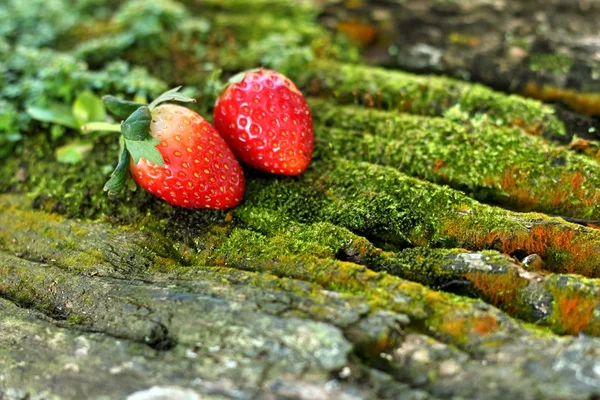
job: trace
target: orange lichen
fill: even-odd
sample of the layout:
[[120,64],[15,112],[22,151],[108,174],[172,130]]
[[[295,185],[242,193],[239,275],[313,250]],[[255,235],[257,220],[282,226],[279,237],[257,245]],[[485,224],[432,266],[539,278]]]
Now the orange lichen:
[[[550,270],[565,273],[575,273],[590,277],[600,277],[600,259],[599,244],[589,241],[590,237],[583,232],[579,236],[574,227],[541,222],[528,229],[494,230],[486,233],[477,227],[465,226],[465,222],[458,218],[452,218],[446,220],[442,229],[443,234],[457,241],[458,245],[474,250],[493,248],[507,254],[513,254],[516,250],[524,251],[529,254],[538,254],[543,258]],[[557,254],[561,255],[557,258]]]
[[595,308],[598,307],[599,300],[581,296],[582,297],[571,296],[559,298],[556,302],[557,309],[554,315],[564,332],[570,334],[578,334],[588,327],[592,319]]
[[513,189],[517,186],[515,177],[513,172],[515,167],[511,167],[509,171],[505,171],[500,180],[501,187],[505,190],[509,190]]
[[374,343],[370,343],[370,351],[374,354],[378,355],[385,352],[390,350],[396,343],[396,341],[392,335],[390,331],[385,331],[379,335],[376,339]]
[[465,318],[444,318],[442,322],[439,327],[439,331],[442,333],[447,334],[454,338],[459,338],[464,336],[467,330],[467,326]]
[[518,205],[520,210],[530,210],[534,209],[539,205],[540,199],[527,183],[528,178],[527,171],[523,171],[517,166],[513,165],[505,169],[498,180],[493,177],[489,177],[487,181],[495,182],[497,181],[501,189],[505,192],[509,194],[512,202]]
[[469,334],[475,334],[480,336],[490,334],[497,330],[499,326],[499,322],[494,316],[487,314],[484,314],[471,317],[452,315],[445,315],[436,330],[443,334],[450,336],[453,342],[457,343],[464,342]]
[[521,290],[527,285],[527,281],[519,276],[507,273],[503,274],[494,274],[475,272],[469,272],[464,275],[474,286],[478,290],[483,294],[485,300],[498,307],[503,309],[511,314],[515,313],[518,307],[517,298]]
[[556,207],[557,207],[563,203],[567,197],[569,193],[563,190],[558,190],[558,189],[550,193],[548,199],[549,203]]
[[491,176],[485,178],[486,183],[492,186],[498,186],[510,196],[510,202],[518,206],[519,210],[534,210],[546,207],[556,208],[556,213],[572,215],[580,210],[582,204],[589,208],[599,201],[600,191],[592,190],[584,185],[584,175],[579,171],[572,172],[564,171],[559,175],[558,180],[551,191],[546,190],[545,186],[541,189],[529,184],[530,179],[527,171],[515,166],[510,166],[503,171],[502,175],[498,178]]
[[366,106],[370,108],[373,108],[375,105],[375,101],[373,98],[373,96],[367,93],[367,94],[364,95],[364,101]]
[[578,152],[586,152],[592,145],[592,143],[588,140],[587,140],[580,138],[576,138],[570,143],[569,148]]
[[515,118],[510,121],[510,125],[518,127],[522,129],[526,133],[535,136],[539,136],[543,133],[544,129],[543,125],[539,122],[530,124],[526,123],[527,122],[520,118]]
[[499,323],[497,319],[490,315],[485,315],[485,316],[473,318],[472,321],[472,325],[475,332],[482,336],[487,335],[497,330]]

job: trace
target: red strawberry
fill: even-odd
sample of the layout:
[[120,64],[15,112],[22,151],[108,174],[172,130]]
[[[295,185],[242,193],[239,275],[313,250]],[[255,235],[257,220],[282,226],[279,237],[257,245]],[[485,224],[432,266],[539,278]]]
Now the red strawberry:
[[164,166],[157,165],[142,157],[136,165],[131,160],[130,171],[137,183],[149,192],[173,205],[191,208],[209,208],[224,209],[234,207],[240,202],[244,192],[244,177],[239,164],[227,144],[214,128],[198,114],[188,108],[171,104],[163,104],[153,109],[149,134],[161,141],[157,147],[164,160]]
[[311,160],[314,142],[314,130],[310,111],[302,94],[288,78],[275,71],[261,69],[244,73],[242,80],[235,77],[218,99],[214,111],[215,126],[241,161],[257,169],[276,174],[297,175],[305,171]]
[[212,126],[199,115],[187,108],[171,104],[158,105],[169,101],[192,102],[196,100],[179,92],[180,86],[160,95],[151,103],[146,105],[120,99],[113,96],[104,96],[103,101],[106,109],[123,123],[113,124],[105,122],[91,122],[81,128],[85,131],[99,130],[103,131],[120,132],[121,151],[118,164],[103,189],[110,193],[117,193],[123,189],[130,171],[137,183],[152,194],[174,205],[190,208],[209,208],[224,209],[234,207],[241,201],[245,188],[244,176],[239,164],[225,141]]

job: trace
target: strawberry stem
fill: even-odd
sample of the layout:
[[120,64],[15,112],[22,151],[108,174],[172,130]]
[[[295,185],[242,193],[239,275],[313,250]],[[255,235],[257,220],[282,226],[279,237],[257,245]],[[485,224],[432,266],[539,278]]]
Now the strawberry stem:
[[95,131],[119,132],[121,132],[121,124],[116,124],[104,122],[92,122],[87,124],[86,124],[81,127],[81,131],[84,133]]

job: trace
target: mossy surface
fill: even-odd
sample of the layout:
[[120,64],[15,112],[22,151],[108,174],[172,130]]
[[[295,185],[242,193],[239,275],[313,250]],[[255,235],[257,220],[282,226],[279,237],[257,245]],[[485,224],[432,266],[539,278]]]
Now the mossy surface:
[[499,127],[487,117],[469,120],[425,117],[374,110],[366,110],[360,107],[340,107],[321,100],[311,102],[315,119],[318,123],[319,140],[335,149],[339,154],[351,159],[392,166],[403,172],[429,181],[448,185],[467,192],[478,200],[492,202],[521,211],[536,211],[584,219],[600,220],[600,210],[598,206],[600,168],[596,161],[574,153],[566,148],[551,144],[541,138],[525,134],[520,128]]
[[557,138],[565,134],[565,128],[561,121],[555,116],[553,108],[537,101],[501,94],[483,86],[442,77],[427,77],[359,65],[343,64],[332,65],[328,63],[315,61],[311,66],[298,76],[299,83],[311,94],[321,96],[341,104],[358,104],[370,107],[401,111],[420,115],[437,116],[443,115],[451,110],[457,110],[456,115],[463,115],[464,119],[477,118],[485,114],[491,122],[499,126],[517,126],[531,134]]
[[[0,349],[0,395],[119,398],[158,386],[180,399],[187,389],[206,398],[414,398],[475,397],[483,389],[493,398],[519,397],[567,398],[573,394],[594,395],[596,388],[579,382],[571,358],[592,371],[600,362],[588,349],[599,346],[598,290],[600,233],[544,214],[510,212],[495,205],[582,218],[595,218],[596,163],[546,140],[562,139],[565,130],[550,106],[456,80],[379,69],[358,64],[358,51],[348,40],[315,23],[320,7],[309,1],[161,1],[92,2],[78,0],[66,14],[66,0],[51,0],[47,16],[10,1],[20,14],[0,35],[0,105],[0,143],[10,143],[10,151],[0,152]],[[88,135],[29,118],[27,108],[59,103],[69,107],[82,91],[113,92],[125,98],[149,99],[168,87],[183,83],[198,102],[191,107],[209,118],[216,95],[228,75],[259,65],[282,70],[314,97],[310,102],[317,128],[314,160],[307,172],[297,177],[272,176],[246,168],[247,190],[242,205],[227,211],[177,209],[130,185],[116,197],[101,191],[119,152],[113,135]],[[55,150],[73,141],[89,141],[94,148],[83,163],[58,163]],[[32,21],[49,34],[40,41],[16,33],[33,29]],[[541,261],[533,268],[518,260],[535,252]],[[6,5],[0,5],[0,23],[5,15]],[[559,337],[583,333],[591,337]]]

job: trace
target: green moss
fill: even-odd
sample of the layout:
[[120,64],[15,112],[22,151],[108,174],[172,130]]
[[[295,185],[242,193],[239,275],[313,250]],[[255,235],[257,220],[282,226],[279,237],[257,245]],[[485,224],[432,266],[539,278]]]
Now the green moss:
[[[521,278],[505,256],[490,251],[474,254],[458,249],[451,250],[424,248],[407,249],[397,253],[383,252],[361,237],[344,228],[323,222],[299,223],[277,210],[261,209],[261,213],[254,213],[255,207],[247,204],[233,212],[233,221],[203,223],[201,228],[184,213],[180,217],[190,222],[186,238],[200,247],[190,253],[182,242],[157,241],[152,232],[133,241],[123,241],[123,235],[136,235],[135,231],[116,228],[103,228],[98,232],[95,224],[68,223],[60,217],[24,210],[25,206],[10,197],[3,197],[4,217],[10,216],[12,226],[0,218],[6,236],[0,236],[0,250],[18,253],[24,250],[30,239],[40,244],[66,240],[66,245],[51,254],[43,245],[25,257],[35,259],[42,253],[53,258],[52,264],[70,272],[81,271],[83,265],[90,264],[87,273],[113,276],[122,272],[103,268],[101,264],[114,264],[130,278],[191,280],[204,279],[229,280],[257,286],[292,290],[308,290],[305,286],[297,287],[286,279],[301,280],[316,285],[314,296],[319,297],[317,286],[347,295],[365,297],[374,309],[392,309],[398,312],[406,312],[405,306],[412,307],[410,315],[416,318],[415,326],[425,326],[456,343],[466,343],[469,334],[488,334],[496,329],[496,318],[489,315],[472,318],[461,310],[470,306],[463,298],[441,294],[408,282],[403,279],[417,280],[434,288],[457,279],[466,279],[473,284],[463,294],[482,297],[513,315],[530,320],[529,304],[521,291],[527,282]],[[9,296],[22,304],[39,303],[44,312],[54,313],[54,298],[31,290],[26,282],[33,282],[32,288],[40,284],[27,268],[13,269],[4,276],[17,276],[25,282],[13,288],[0,287]],[[428,305],[441,301],[447,302],[449,307],[457,307],[454,321],[426,310]],[[390,306],[394,293],[406,294],[410,293],[410,305]],[[118,255],[113,254],[102,242],[114,238],[120,243]],[[27,240],[15,232],[23,232],[23,225],[29,225],[35,234]],[[52,281],[64,284],[63,277],[51,268],[47,271]],[[266,275],[245,275],[241,270],[259,274],[272,274],[280,279],[266,279]],[[99,250],[82,252],[80,247],[86,248],[92,242]],[[327,310],[316,307],[309,312],[314,317]],[[93,304],[93,299],[86,297],[80,301],[89,306]],[[549,291],[565,286],[554,282]],[[552,322],[550,326],[562,333],[562,328]],[[188,252],[187,258],[176,254]],[[151,229],[162,229],[158,224]]]
[[533,72],[545,71],[563,73],[565,73],[569,71],[573,63],[573,58],[567,55],[556,53],[551,54],[533,54],[530,56],[529,67]]
[[84,324],[87,319],[90,317],[73,313],[67,317],[67,323],[72,326],[76,326]]
[[[448,338],[452,342],[458,345],[466,343],[466,336],[478,334],[472,320],[482,316],[471,315],[472,311],[465,313],[466,309],[470,309],[469,302],[453,296],[430,291],[419,285],[402,280],[383,273],[377,273],[356,264],[324,258],[308,253],[291,254],[289,242],[285,240],[285,235],[269,238],[255,232],[243,229],[234,229],[226,242],[216,250],[214,262],[236,268],[250,271],[271,273],[277,276],[303,280],[319,284],[329,290],[364,296],[374,309],[384,308],[410,315],[416,325],[424,324],[428,330]],[[451,329],[447,326],[454,317],[465,321],[458,329]],[[403,301],[394,301],[396,295],[405,296]],[[486,318],[495,320],[495,317],[487,315]],[[429,304],[435,303],[435,308],[430,308]]]
[[[578,272],[588,276],[597,276],[598,249],[600,245],[598,232],[565,223],[561,220],[548,218],[538,214],[518,214],[481,204],[454,190],[410,177],[388,167],[336,158],[330,159],[326,148],[318,148],[321,160],[315,160],[308,172],[295,180],[258,176],[248,180],[245,206],[235,212],[253,212],[246,208],[254,205],[263,208],[276,210],[291,219],[301,222],[327,222],[344,227],[360,235],[365,235],[400,247],[419,246],[461,247],[473,250],[494,249],[510,254],[518,250],[541,255],[551,270],[565,272]],[[573,256],[568,262],[549,257],[556,252],[567,252]]]
[[[33,267],[12,260],[0,279],[2,294],[24,305],[32,305],[73,325],[92,324],[77,310],[65,315],[59,295],[49,289],[54,284],[72,293],[82,307],[93,307],[96,298],[76,296],[79,289],[94,284],[79,274],[161,280],[206,278],[295,291],[308,290],[320,303],[294,313],[325,318],[327,297],[322,289],[339,291],[344,298],[365,299],[373,310],[385,309],[410,315],[414,330],[429,333],[464,347],[471,334],[486,337],[498,330],[502,316],[496,309],[478,310],[473,300],[437,292],[405,278],[435,286],[464,275],[455,264],[462,250],[436,250],[431,247],[460,247],[541,254],[551,270],[598,276],[600,238],[597,233],[538,215],[513,213],[478,203],[457,190],[418,179],[450,184],[486,200],[523,202],[503,178],[514,175],[513,166],[521,169],[528,192],[542,197],[551,185],[572,188],[565,201],[544,210],[568,210],[593,216],[594,206],[584,202],[595,182],[596,166],[521,132],[561,135],[565,130],[550,106],[493,91],[484,87],[441,77],[426,77],[330,61],[356,61],[356,49],[315,23],[315,7],[289,7],[289,2],[237,0],[201,2],[161,0],[150,3],[136,0],[125,2],[117,13],[106,12],[100,20],[71,22],[52,11],[40,26],[58,21],[48,43],[64,37],[62,51],[15,46],[12,39],[1,41],[0,104],[11,104],[0,117],[0,144],[16,132],[25,137],[21,154],[0,165],[0,191],[29,193],[35,208],[76,218],[103,219],[128,226],[125,230],[99,224],[84,228],[60,218],[1,202],[12,208],[0,220],[4,229],[0,237],[1,250],[43,263]],[[215,94],[203,86],[216,85],[215,70],[223,67],[225,75],[258,65],[273,67],[289,75],[308,92],[338,103],[354,103],[392,111],[387,113],[313,102],[319,124],[314,164],[301,177],[274,177],[246,170],[248,187],[244,204],[229,213],[175,209],[140,190],[127,190],[116,198],[106,196],[101,190],[118,151],[113,137],[94,138],[96,148],[84,165],[72,166],[56,164],[53,149],[79,134],[69,131],[66,138],[52,141],[47,133],[53,128],[31,122],[22,111],[30,104],[58,101],[69,105],[81,90],[150,96],[175,83],[198,85],[199,109],[209,114]],[[503,273],[466,277],[479,285],[473,293],[521,317],[521,309],[509,309],[511,298],[521,307],[519,276]],[[570,168],[568,176],[548,175],[552,161],[563,157]],[[494,267],[509,263],[497,253],[485,253],[486,262]],[[574,330],[556,316],[554,329]],[[504,285],[498,293],[486,289],[486,285]],[[190,14],[182,4],[207,13]],[[104,245],[96,250],[85,250],[95,241]],[[426,117],[399,115],[398,109]],[[30,22],[45,18],[36,11]],[[542,200],[528,207],[541,209]],[[122,242],[124,233],[135,242]],[[490,337],[490,347],[499,341]]]
[[320,100],[312,100],[311,104],[315,120],[319,123],[317,127],[317,139],[335,150],[339,155],[349,159],[392,166],[406,174],[466,191],[478,200],[494,202],[521,211],[536,211],[587,219],[600,219],[600,209],[596,200],[600,183],[600,168],[595,161],[549,143],[541,138],[524,134],[519,128],[499,127],[486,118],[469,121],[456,121],[447,119],[417,116],[352,107],[342,107]]
[[383,109],[407,111],[411,113],[429,116],[442,116],[454,107],[458,107],[468,120],[486,114],[490,121],[499,126],[520,126],[529,132],[546,135],[550,137],[565,135],[565,127],[555,115],[552,107],[534,100],[529,100],[516,96],[509,96],[494,91],[486,87],[443,77],[428,77],[364,66],[316,61],[293,77],[310,94],[333,100],[341,104],[357,104]]
[[221,12],[235,13],[239,14],[244,13],[268,14],[280,17],[292,18],[300,16],[314,18],[320,9],[313,1],[307,0],[299,0],[292,2],[285,0],[205,0],[200,3],[194,0],[182,0],[182,3],[186,4],[190,9],[196,12],[204,12],[208,13]]

